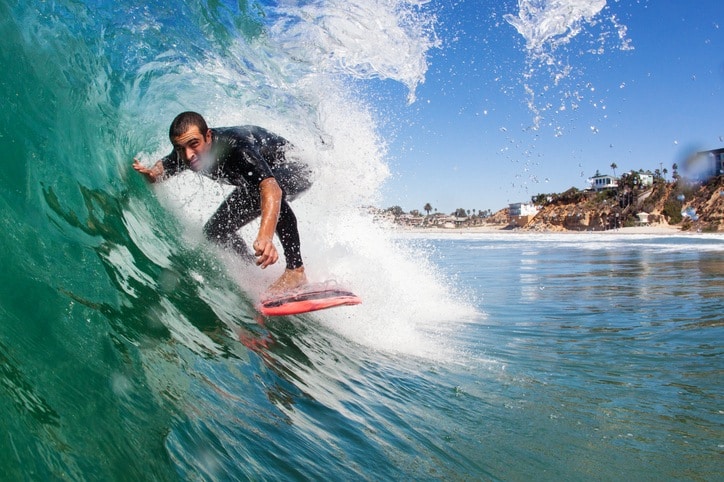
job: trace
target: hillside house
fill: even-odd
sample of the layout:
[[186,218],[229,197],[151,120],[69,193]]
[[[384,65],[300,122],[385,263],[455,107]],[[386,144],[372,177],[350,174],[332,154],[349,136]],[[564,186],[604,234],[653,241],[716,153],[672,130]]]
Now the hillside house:
[[684,168],[688,178],[700,181],[704,181],[712,177],[719,175],[724,175],[724,148],[698,152],[697,154],[686,160],[686,164]]
[[647,173],[638,173],[638,174],[640,181],[640,186],[643,187],[649,187],[653,185],[653,182],[654,178],[653,174]]
[[608,175],[603,175],[598,173],[587,181],[591,184],[591,189],[598,192],[608,189],[615,189],[618,187],[617,180],[614,176]]

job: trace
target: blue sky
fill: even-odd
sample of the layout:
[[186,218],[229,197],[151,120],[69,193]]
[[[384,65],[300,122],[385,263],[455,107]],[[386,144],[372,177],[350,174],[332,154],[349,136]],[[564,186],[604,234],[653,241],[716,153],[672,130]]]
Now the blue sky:
[[[404,87],[383,81],[372,102],[389,145],[388,159],[393,175],[383,190],[382,208],[399,204],[404,210],[421,209],[427,201],[441,212],[451,212],[458,208],[499,210],[511,202],[528,201],[534,194],[564,191],[572,186],[582,189],[596,170],[610,174],[613,161],[618,165],[617,174],[632,169],[670,168],[693,151],[724,147],[724,3],[719,0],[606,1],[606,5],[570,42],[551,52],[555,61],[570,67],[570,71],[556,86],[549,68],[530,62],[525,40],[502,16],[506,14],[518,15],[518,3],[513,1],[467,0],[452,2],[435,0],[426,6],[436,12],[441,46],[429,52],[426,81],[416,89],[417,100],[408,106]],[[535,112],[529,107],[525,84],[535,93],[537,107],[551,103],[535,129]],[[618,35],[625,28],[623,40]]]

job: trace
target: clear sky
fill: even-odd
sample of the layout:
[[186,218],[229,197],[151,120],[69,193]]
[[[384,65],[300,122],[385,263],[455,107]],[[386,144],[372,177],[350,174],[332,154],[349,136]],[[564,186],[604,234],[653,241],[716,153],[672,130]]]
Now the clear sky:
[[[416,89],[416,101],[408,105],[404,88],[391,82],[381,82],[373,103],[389,145],[388,159],[393,175],[384,188],[381,208],[398,205],[405,210],[421,209],[428,202],[440,212],[449,213],[458,208],[497,211],[511,202],[529,201],[532,195],[588,187],[586,180],[597,172],[611,173],[610,164],[617,163],[617,174],[633,169],[668,169],[670,178],[673,163],[681,165],[690,152],[724,147],[724,2],[720,0],[617,0],[558,0],[567,13],[598,3],[606,5],[589,19],[565,19],[558,23],[565,27],[580,28],[574,36],[570,28],[548,38],[543,34],[556,17],[544,12],[528,17],[521,15],[519,2],[492,0],[433,1],[424,7],[436,12],[440,48],[429,50],[426,81]],[[526,17],[533,28],[526,39],[509,21]],[[532,6],[552,1],[520,1]],[[536,40],[542,47],[536,52],[531,49]]]

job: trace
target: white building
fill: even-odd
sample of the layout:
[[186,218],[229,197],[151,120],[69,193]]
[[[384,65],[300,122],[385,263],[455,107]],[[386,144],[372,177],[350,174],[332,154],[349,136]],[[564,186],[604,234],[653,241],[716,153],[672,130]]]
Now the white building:
[[617,179],[613,176],[607,175],[602,175],[598,173],[587,181],[591,184],[592,189],[597,192],[607,189],[614,189],[618,187],[617,183]]
[[538,207],[531,203],[510,203],[509,206],[509,216],[534,216],[538,213],[539,209]]
[[644,173],[638,173],[638,174],[640,181],[640,185],[643,187],[648,187],[653,185],[653,179],[654,179],[652,174]]
[[509,223],[513,225],[521,227],[524,226],[537,215],[539,208],[531,203],[511,203],[509,206]]

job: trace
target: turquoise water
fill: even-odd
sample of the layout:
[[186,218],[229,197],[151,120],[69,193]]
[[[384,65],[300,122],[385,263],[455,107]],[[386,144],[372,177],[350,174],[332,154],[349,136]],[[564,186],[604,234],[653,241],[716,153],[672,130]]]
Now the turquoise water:
[[490,371],[481,377],[482,365],[467,366],[463,378],[454,377],[467,401],[461,439],[479,441],[478,453],[494,453],[483,459],[491,477],[506,480],[544,479],[551,480],[717,480],[722,474],[722,355],[722,301],[724,293],[723,238],[714,236],[653,237],[626,235],[490,235],[477,237],[442,237],[433,242],[441,262],[466,286],[470,286],[484,315],[460,332],[461,351],[489,362]]
[[[358,45],[344,34],[336,2],[287,4],[228,2],[18,2],[0,1],[3,168],[0,172],[0,320],[0,479],[5,480],[401,480],[717,479],[722,472],[722,239],[703,236],[653,238],[586,236],[399,237],[376,226],[358,207],[369,203],[388,172],[369,106],[352,94],[367,78],[384,77],[413,89],[425,69],[397,52],[426,52],[425,17],[420,11],[355,5],[355,27],[373,29],[387,17],[405,18],[399,33],[374,36],[378,45]],[[193,176],[152,189],[129,168],[134,155],[149,163],[169,149],[165,134],[170,118],[187,107],[202,111],[216,125],[259,123],[292,139],[315,171],[315,187],[296,203],[310,276],[342,280],[363,297],[365,304],[302,317],[261,320],[253,307],[258,293],[278,272],[258,273],[200,240],[200,224],[225,192]],[[325,17],[325,30],[308,21]]]

